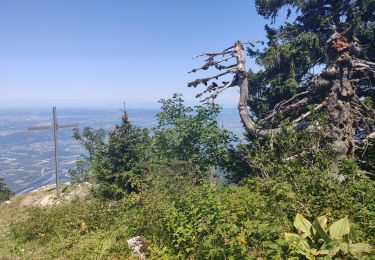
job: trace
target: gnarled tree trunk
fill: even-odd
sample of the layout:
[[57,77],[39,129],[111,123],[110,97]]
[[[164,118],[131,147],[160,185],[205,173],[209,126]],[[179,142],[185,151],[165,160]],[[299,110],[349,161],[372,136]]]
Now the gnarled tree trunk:
[[[305,84],[295,96],[276,105],[273,111],[264,118],[260,120],[260,124],[255,124],[250,115],[247,107],[249,100],[249,88],[245,63],[243,43],[238,41],[232,46],[222,51],[215,53],[204,53],[198,56],[207,56],[206,63],[200,68],[190,71],[206,70],[211,67],[225,71],[212,77],[199,79],[189,83],[188,87],[195,87],[200,84],[204,84],[207,88],[196,97],[209,93],[202,101],[213,100],[225,89],[237,86],[241,89],[238,108],[242,122],[249,132],[256,136],[264,136],[271,133],[280,133],[280,127],[272,128],[274,118],[289,119],[297,127],[303,125],[310,129],[316,127],[315,122],[310,119],[311,112],[307,105],[313,106],[312,111],[325,111],[328,116],[329,124],[326,136],[335,147],[337,158],[346,155],[354,158],[356,149],[367,142],[369,138],[375,137],[375,111],[366,107],[360,98],[366,95],[375,95],[375,63],[357,59],[353,54],[353,47],[357,43],[350,43],[336,31],[327,42],[326,53],[327,60],[325,69]],[[228,82],[223,81],[223,86],[213,82],[226,74],[234,74],[232,81]],[[237,60],[234,65],[221,65],[232,58]],[[216,61],[217,56],[226,56],[226,58]]]

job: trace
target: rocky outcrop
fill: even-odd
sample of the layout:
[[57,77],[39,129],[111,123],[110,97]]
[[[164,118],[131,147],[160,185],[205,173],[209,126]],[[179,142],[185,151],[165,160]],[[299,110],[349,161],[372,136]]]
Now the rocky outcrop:
[[61,195],[57,196],[55,192],[55,185],[53,184],[44,186],[25,194],[18,196],[14,196],[11,200],[7,201],[6,205],[10,205],[16,203],[21,206],[30,207],[34,206],[41,207],[45,207],[59,204],[71,201],[76,198],[83,199],[89,197],[92,186],[90,183],[85,183],[73,185],[69,183],[64,183],[61,187]]

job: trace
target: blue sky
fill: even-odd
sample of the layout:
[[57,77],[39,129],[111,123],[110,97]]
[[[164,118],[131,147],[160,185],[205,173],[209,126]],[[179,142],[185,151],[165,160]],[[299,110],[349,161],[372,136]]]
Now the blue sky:
[[[183,93],[187,101],[192,104],[197,102],[194,97],[198,91],[187,87],[188,82],[203,74],[191,75],[186,72],[202,63],[197,59],[191,57],[204,51],[214,51],[226,48],[236,40],[255,40],[264,38],[264,26],[266,21],[256,13],[254,2],[250,0],[157,0],[22,0],[0,0],[0,106],[25,107],[48,107],[54,105],[62,107],[120,107],[124,100],[132,107],[144,107],[157,106],[156,101],[161,98],[167,98],[176,92]],[[237,106],[238,90],[233,89],[217,100],[224,106]],[[248,61],[248,67],[254,68],[254,61]]]

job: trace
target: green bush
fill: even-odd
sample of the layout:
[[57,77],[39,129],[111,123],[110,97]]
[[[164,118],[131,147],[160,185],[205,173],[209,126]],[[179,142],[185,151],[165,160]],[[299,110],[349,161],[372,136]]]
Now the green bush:
[[127,194],[139,190],[145,169],[149,158],[150,137],[147,129],[142,129],[133,125],[129,120],[128,116],[125,111],[120,124],[106,134],[102,129],[94,130],[86,128],[81,135],[77,129],[74,134],[75,139],[79,141],[85,150],[85,152],[77,163],[75,169],[70,172],[76,182],[89,181],[96,183],[95,194],[100,197],[117,200],[121,199]]
[[144,235],[154,243],[151,249],[151,256],[157,258],[166,256],[171,257],[198,259],[206,258],[211,259],[223,259],[229,257],[242,258],[249,256],[260,257],[270,255],[281,255],[286,248],[282,238],[282,233],[290,228],[289,220],[286,216],[273,214],[277,209],[277,205],[270,206],[265,196],[253,191],[245,186],[222,187],[218,186],[211,187],[207,184],[195,185],[185,172],[176,172],[169,169],[159,169],[161,172],[155,172],[147,186],[139,195],[139,201],[131,210],[126,221],[131,233]]
[[9,198],[15,194],[7,187],[7,185],[3,182],[3,178],[0,177],[0,202],[2,202],[11,199]]
[[196,182],[208,177],[209,174],[214,172],[216,168],[229,166],[235,152],[232,142],[237,139],[230,131],[220,128],[216,119],[220,111],[220,107],[216,105],[205,105],[192,108],[185,105],[181,95],[176,93],[171,99],[159,101],[162,105],[161,112],[157,114],[158,126],[152,129],[152,135],[148,129],[142,129],[131,124],[125,111],[120,123],[107,134],[102,129],[94,130],[87,128],[81,133],[76,129],[73,137],[80,142],[85,150],[85,152],[77,163],[75,169],[70,172],[76,181],[91,181],[97,183],[95,193],[99,197],[118,200],[133,192],[139,192],[147,175],[154,165],[172,165],[176,162],[185,163],[199,169],[199,175],[194,177]]
[[284,240],[284,233],[291,231],[294,217],[299,211],[309,218],[325,213],[333,222],[348,215],[351,226],[351,239],[374,245],[375,207],[372,195],[375,191],[375,185],[371,180],[358,176],[340,183],[333,179],[328,172],[298,171],[299,167],[293,170],[293,174],[281,175],[266,179],[258,177],[252,177],[242,181],[240,185],[221,186],[217,185],[210,185],[200,167],[193,163],[174,161],[163,165],[157,164],[150,166],[138,193],[129,194],[120,201],[93,200],[84,202],[80,201],[41,209],[36,208],[29,211],[25,218],[15,221],[11,228],[12,238],[15,242],[14,255],[21,255],[20,248],[40,248],[39,256],[56,256],[89,258],[100,255],[122,257],[130,255],[125,241],[131,237],[141,235],[152,242],[148,253],[150,258],[189,259],[258,259],[284,259],[290,254],[288,242]]
[[[236,259],[261,257],[266,258],[286,257],[288,253],[287,243],[283,239],[283,233],[292,229],[291,223],[298,211],[310,216],[316,215],[321,212],[329,215],[331,219],[336,220],[348,214],[352,225],[351,238],[355,241],[362,241],[374,245],[374,203],[371,195],[375,190],[372,182],[365,179],[346,183],[343,190],[343,185],[322,174],[309,184],[307,176],[300,178],[302,188],[282,179],[271,179],[253,178],[249,179],[239,186],[225,186],[211,187],[206,184],[195,186],[190,179],[180,176],[180,172],[167,171],[163,170],[159,175],[153,176],[153,183],[140,193],[139,201],[130,211],[132,212],[127,219],[127,225],[133,234],[142,234],[149,238],[153,243],[151,255],[157,258],[163,256],[197,259],[207,258],[212,259],[218,259],[232,257]],[[318,178],[321,182],[317,185]],[[317,190],[322,190],[320,195]]]
[[154,135],[152,141],[153,161],[159,163],[164,163],[173,160],[184,161],[193,163],[197,165],[203,170],[207,170],[211,167],[226,167],[231,160],[231,153],[234,151],[233,142],[237,140],[233,133],[228,130],[221,128],[217,122],[217,118],[221,110],[220,106],[212,104],[205,104],[200,106],[190,107],[185,105],[181,94],[174,94],[172,98],[165,100],[163,99],[158,102],[162,104],[161,111],[157,114],[158,126],[153,129]]
[[[334,221],[349,215],[352,239],[373,245],[375,229],[375,204],[373,199],[375,184],[354,160],[349,158],[335,159],[334,147],[327,144],[323,134],[326,120],[318,115],[312,115],[320,120],[321,127],[314,132],[298,131],[285,121],[280,135],[271,135],[264,139],[249,138],[248,145],[240,144],[237,150],[232,145],[235,138],[231,132],[219,128],[216,119],[220,109],[216,106],[205,105],[193,108],[185,106],[181,96],[177,94],[171,99],[161,101],[162,109],[158,116],[159,125],[150,132],[132,125],[125,113],[120,124],[107,134],[89,129],[80,136],[78,132],[76,136],[88,152],[77,169],[78,176],[96,183],[95,188],[96,199],[86,205],[81,202],[53,207],[49,209],[33,209],[25,219],[16,222],[12,227],[13,238],[20,244],[46,245],[52,255],[58,253],[51,248],[63,248],[66,255],[71,254],[74,242],[83,238],[80,248],[80,256],[110,254],[122,256],[128,254],[125,240],[133,236],[143,235],[152,243],[148,254],[152,258],[209,259],[246,259],[267,258],[285,259],[290,253],[290,247],[282,234],[292,229],[292,222],[296,214],[300,213],[309,218],[324,214]],[[232,185],[221,186],[208,180],[208,174],[216,167],[224,167],[227,171],[227,178]],[[337,176],[343,177],[340,183]]]
[[93,160],[98,153],[103,150],[106,144],[104,140],[106,136],[105,130],[101,128],[96,130],[89,127],[85,127],[82,132],[82,134],[78,128],[73,128],[73,138],[80,143],[85,152],[82,154],[80,156],[76,163],[74,168],[69,170],[69,173],[72,178],[73,183],[80,183],[90,181],[94,181],[90,167]]

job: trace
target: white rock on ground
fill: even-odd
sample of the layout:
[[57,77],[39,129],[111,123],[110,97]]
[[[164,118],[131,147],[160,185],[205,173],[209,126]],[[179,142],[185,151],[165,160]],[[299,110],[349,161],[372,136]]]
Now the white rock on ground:
[[145,237],[141,236],[137,236],[127,240],[127,242],[129,247],[132,251],[134,253],[138,255],[143,259],[145,259],[145,253],[150,243]]

